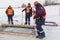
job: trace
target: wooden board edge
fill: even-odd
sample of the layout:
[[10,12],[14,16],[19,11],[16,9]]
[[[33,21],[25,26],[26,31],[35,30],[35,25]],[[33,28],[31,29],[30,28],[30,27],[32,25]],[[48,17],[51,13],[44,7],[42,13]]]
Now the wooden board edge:
[[0,32],[0,34],[4,34],[11,35],[17,36],[28,37],[35,37],[35,35],[31,34],[27,34],[21,33],[13,32],[9,32],[3,31],[5,32]]

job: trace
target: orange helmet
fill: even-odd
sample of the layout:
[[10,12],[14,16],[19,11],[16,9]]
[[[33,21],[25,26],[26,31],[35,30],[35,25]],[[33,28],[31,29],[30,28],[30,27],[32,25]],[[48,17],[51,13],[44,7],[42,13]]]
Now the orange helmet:
[[34,5],[36,5],[40,2],[36,1],[35,0]]

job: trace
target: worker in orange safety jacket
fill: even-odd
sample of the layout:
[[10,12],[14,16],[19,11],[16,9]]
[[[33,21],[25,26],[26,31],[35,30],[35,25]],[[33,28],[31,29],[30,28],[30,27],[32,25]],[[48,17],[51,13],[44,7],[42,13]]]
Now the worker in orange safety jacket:
[[13,21],[14,11],[11,6],[10,4],[6,11],[7,17],[8,15],[8,20],[9,24],[13,24]]
[[30,3],[28,3],[28,5],[24,10],[23,8],[22,12],[25,11],[25,24],[31,25],[30,24],[30,18],[32,15],[32,8]]

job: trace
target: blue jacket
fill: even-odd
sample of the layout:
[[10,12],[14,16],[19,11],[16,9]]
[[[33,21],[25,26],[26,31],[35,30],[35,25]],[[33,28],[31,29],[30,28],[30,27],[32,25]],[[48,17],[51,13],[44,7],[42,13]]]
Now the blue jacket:
[[41,6],[43,6],[41,4],[37,4],[36,7],[36,15],[40,17],[43,11],[40,7]]
[[41,4],[37,4],[36,7],[36,15],[41,18],[38,20],[36,20],[36,24],[39,23],[40,25],[44,25],[45,23],[45,19],[41,17],[41,15],[43,11],[40,7],[41,6],[43,6]]

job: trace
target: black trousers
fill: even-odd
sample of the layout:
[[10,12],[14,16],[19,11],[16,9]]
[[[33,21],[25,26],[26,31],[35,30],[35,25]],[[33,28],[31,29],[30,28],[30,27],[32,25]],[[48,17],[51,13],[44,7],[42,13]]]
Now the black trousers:
[[26,14],[25,19],[25,24],[29,24],[30,26],[30,15],[28,14]]
[[8,15],[8,22],[9,24],[13,24],[13,16],[12,15]]

